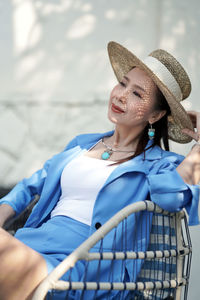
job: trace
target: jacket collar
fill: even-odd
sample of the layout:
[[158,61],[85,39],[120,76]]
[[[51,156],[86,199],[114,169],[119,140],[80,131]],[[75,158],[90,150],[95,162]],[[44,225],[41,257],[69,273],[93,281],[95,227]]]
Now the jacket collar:
[[[111,136],[113,135],[114,131],[107,131],[109,132],[102,133],[83,135],[78,136],[77,138],[77,142],[79,146],[83,149],[90,149],[96,143],[101,139],[104,137]],[[145,157],[143,153],[137,157],[133,159],[139,158],[141,160],[150,160],[161,159],[163,151],[159,146],[154,146],[153,148],[147,149],[151,146],[152,142],[150,139],[146,147],[147,150],[145,152]]]

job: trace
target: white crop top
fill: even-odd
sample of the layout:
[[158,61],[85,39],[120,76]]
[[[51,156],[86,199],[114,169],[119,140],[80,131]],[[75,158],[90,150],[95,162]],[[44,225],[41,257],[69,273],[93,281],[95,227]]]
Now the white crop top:
[[94,204],[99,191],[111,173],[116,167],[116,165],[112,166],[108,166],[114,162],[92,158],[82,154],[76,158],[71,161],[64,169],[61,176],[61,196],[55,208],[51,213],[51,217],[62,215],[70,217],[88,225],[91,225]]

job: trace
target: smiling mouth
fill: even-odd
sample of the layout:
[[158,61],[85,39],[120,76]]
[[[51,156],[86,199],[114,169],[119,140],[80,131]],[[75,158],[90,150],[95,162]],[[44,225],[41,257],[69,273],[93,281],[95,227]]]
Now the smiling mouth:
[[112,103],[111,107],[112,111],[113,111],[117,113],[124,113],[124,110],[123,110],[119,107]]

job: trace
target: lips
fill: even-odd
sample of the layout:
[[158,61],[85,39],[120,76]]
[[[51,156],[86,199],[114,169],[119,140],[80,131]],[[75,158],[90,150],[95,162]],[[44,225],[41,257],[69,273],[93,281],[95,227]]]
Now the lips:
[[114,111],[116,113],[124,113],[124,110],[120,108],[120,107],[115,105],[115,104],[112,103],[111,107],[112,111]]

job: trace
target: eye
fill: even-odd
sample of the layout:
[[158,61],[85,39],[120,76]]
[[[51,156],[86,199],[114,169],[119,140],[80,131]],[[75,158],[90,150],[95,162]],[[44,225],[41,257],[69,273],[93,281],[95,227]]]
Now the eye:
[[140,94],[136,91],[134,91],[133,94],[140,98],[142,98]]
[[124,82],[120,81],[122,82],[119,82],[121,86],[125,87],[126,86]]

